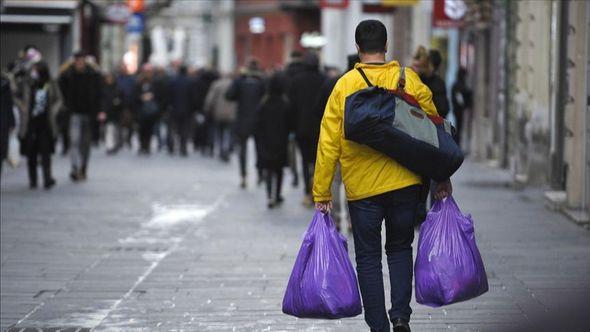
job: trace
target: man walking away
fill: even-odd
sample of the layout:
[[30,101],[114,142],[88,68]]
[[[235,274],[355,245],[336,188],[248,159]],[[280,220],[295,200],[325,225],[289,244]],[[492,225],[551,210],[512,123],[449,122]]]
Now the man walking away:
[[313,202],[311,191],[313,168],[315,161],[321,120],[314,111],[314,107],[319,95],[323,83],[325,79],[319,70],[319,61],[318,56],[312,53],[308,53],[304,57],[305,70],[296,75],[291,82],[287,93],[292,104],[292,116],[296,139],[298,144],[302,159],[302,171],[304,183],[304,197],[303,204],[307,206],[313,206]]
[[87,176],[87,170],[90,153],[90,149],[92,136],[92,122],[97,120],[96,119],[100,105],[101,87],[101,81],[100,74],[93,67],[86,63],[85,56],[83,52],[75,52],[73,63],[64,71],[59,80],[59,84],[67,110],[71,113],[70,124],[70,141],[71,171],[70,176],[73,181],[85,180]]
[[[392,159],[368,147],[344,139],[342,122],[346,97],[368,86],[358,70],[352,70],[345,74],[337,83],[328,101],[321,124],[318,152],[315,171],[313,192],[316,208],[326,212],[330,211],[332,198],[330,188],[336,166],[340,162],[348,201],[353,233],[359,283],[367,323],[372,331],[386,332],[390,330],[385,304],[383,278],[381,263],[381,224],[385,218],[386,236],[385,248],[389,270],[391,291],[391,308],[389,316],[394,332],[408,332],[411,312],[410,303],[412,291],[412,245],[414,234],[413,224],[419,197],[421,178]],[[387,34],[385,26],[377,20],[365,20],[356,27],[355,39],[361,62],[354,67],[362,69],[372,84],[388,89],[395,89],[402,71],[397,60],[385,64],[385,54],[387,47]],[[426,113],[436,115],[431,93],[413,70],[405,68],[405,91],[414,97]],[[437,200],[451,193],[450,180],[437,185]]]
[[187,66],[181,65],[178,70],[177,76],[172,80],[170,90],[171,98],[170,122],[172,131],[168,140],[168,149],[170,153],[174,153],[175,140],[178,140],[180,147],[180,155],[186,157],[187,155],[187,139],[189,138],[192,121],[193,101],[193,94],[196,92],[192,90],[193,85],[187,75]]
[[[256,123],[256,114],[262,98],[265,92],[265,83],[263,74],[259,69],[257,60],[251,60],[243,74],[233,81],[225,96],[229,100],[236,101],[238,106],[235,127],[235,131],[239,146],[239,157],[241,181],[240,187],[246,188],[247,168],[247,143],[250,137],[254,135]],[[259,167],[258,170],[259,181],[262,180],[262,175]]]
[[139,154],[148,156],[151,152],[151,141],[154,134],[154,128],[161,114],[162,85],[155,80],[154,69],[151,64],[144,64],[141,74],[136,84],[134,93],[139,127],[139,133],[140,147]]
[[[301,72],[305,71],[305,66],[303,62],[303,54],[299,51],[292,51],[290,55],[290,61],[282,74],[283,78],[284,91],[290,91],[290,85],[292,80]],[[297,187],[299,183],[299,177],[297,169],[297,145],[294,133],[291,133],[289,138],[288,151],[288,159],[289,167],[291,171],[293,179],[292,182],[293,187]]]
[[225,95],[231,85],[232,81],[228,74],[213,83],[207,94],[204,107],[205,113],[213,119],[215,131],[217,138],[217,144],[219,147],[219,157],[223,162],[228,162],[232,143],[232,128],[236,115],[236,103],[226,99]]
[[287,164],[287,150],[289,131],[289,105],[287,100],[283,93],[283,85],[280,76],[276,74],[270,79],[267,89],[267,95],[264,97],[258,113],[256,137],[259,141],[260,157],[259,163],[265,174],[268,200],[268,208],[271,209],[283,202],[281,191],[283,176],[283,169]]

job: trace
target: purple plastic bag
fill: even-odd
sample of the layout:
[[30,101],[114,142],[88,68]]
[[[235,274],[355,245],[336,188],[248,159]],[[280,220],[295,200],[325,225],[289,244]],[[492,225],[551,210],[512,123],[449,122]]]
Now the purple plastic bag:
[[464,216],[451,196],[442,201],[436,201],[420,228],[419,240],[415,268],[415,289],[417,302],[428,306],[437,307],[470,299],[478,296],[488,291],[488,282],[483,262],[475,241],[473,222],[470,215]]
[[348,255],[347,243],[346,238],[339,234],[329,214],[316,211],[312,220],[304,236],[303,242],[294,265],[283,300],[282,311],[287,314],[302,318],[313,318],[334,319],[357,316],[362,310],[356,275]]

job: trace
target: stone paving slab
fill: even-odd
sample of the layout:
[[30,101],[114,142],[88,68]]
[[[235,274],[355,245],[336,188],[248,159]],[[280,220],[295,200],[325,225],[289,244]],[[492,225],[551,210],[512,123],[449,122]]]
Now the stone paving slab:
[[[282,296],[304,232],[313,212],[300,206],[301,190],[285,186],[286,205],[271,211],[266,210],[263,187],[257,188],[252,177],[247,191],[237,188],[237,166],[195,156],[186,159],[157,154],[147,158],[127,153],[108,158],[102,151],[94,151],[89,181],[78,186],[67,181],[67,159],[55,158],[55,168],[58,185],[50,192],[28,190],[24,167],[3,173],[1,190],[0,330],[19,331],[24,328],[38,328],[49,331],[67,327],[98,331],[362,331],[368,330],[361,316],[343,320],[312,320],[290,317],[281,313]],[[575,323],[563,331],[590,331],[590,321],[584,311],[590,291],[590,236],[588,231],[575,225],[560,215],[544,208],[542,192],[538,189],[516,190],[509,188],[510,178],[506,172],[467,162],[454,180],[455,197],[464,212],[473,214],[478,244],[488,272],[490,291],[479,298],[441,308],[430,308],[413,303],[412,331],[528,331],[521,324],[549,317],[569,317]],[[354,250],[349,234],[349,251]]]

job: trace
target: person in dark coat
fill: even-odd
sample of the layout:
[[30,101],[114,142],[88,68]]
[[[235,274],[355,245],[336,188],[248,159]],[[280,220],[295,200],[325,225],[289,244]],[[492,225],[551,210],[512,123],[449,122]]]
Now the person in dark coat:
[[470,110],[471,106],[472,96],[472,92],[467,86],[466,80],[467,72],[466,68],[460,68],[457,74],[457,77],[452,87],[452,100],[453,110],[456,120],[456,133],[455,138],[456,142],[460,145],[462,136],[464,113]]
[[445,81],[439,76],[438,72],[442,59],[439,50],[431,50],[426,53],[425,48],[420,47],[414,57],[414,63],[413,68],[419,75],[422,82],[432,91],[432,99],[438,113],[442,117],[446,117],[449,111],[449,104]]
[[202,155],[213,156],[214,148],[214,121],[211,113],[206,112],[205,107],[205,103],[206,97],[212,85],[219,77],[218,73],[213,70],[204,68],[198,71],[195,76],[194,81],[193,95],[194,99],[193,101],[197,116],[196,115],[197,124],[194,132],[193,133],[193,138],[195,149],[200,149]]
[[[446,89],[446,85],[443,79],[437,73],[442,60],[439,50],[430,50],[428,53],[423,46],[420,46],[415,54],[413,66],[422,81],[432,92],[432,100],[437,110],[438,114],[442,117],[446,117],[449,111],[449,104]],[[425,220],[428,210],[426,203],[419,202],[419,209],[420,212],[417,217],[415,226],[418,227]],[[433,180],[430,186],[430,205],[432,205],[435,200],[434,199],[436,184]]]
[[309,53],[304,56],[305,71],[301,72],[292,79],[287,93],[292,104],[292,110],[291,119],[298,145],[301,153],[305,196],[304,201],[305,205],[312,206],[313,202],[311,192],[313,168],[315,163],[320,127],[321,117],[318,117],[314,107],[324,82],[325,78],[319,70],[319,59],[314,53]]
[[72,169],[71,170],[70,176],[73,181],[85,180],[87,176],[87,170],[90,153],[93,123],[97,120],[97,116],[101,103],[101,86],[102,79],[100,74],[92,64],[87,62],[84,53],[78,51],[74,56],[74,60],[64,71],[59,79],[59,84],[67,111],[71,113],[70,122],[70,152]]
[[194,86],[187,74],[187,66],[181,65],[176,76],[172,80],[170,84],[170,101],[169,124],[170,132],[168,136],[168,151],[172,154],[175,149],[175,141],[178,140],[180,153],[183,156],[187,156],[187,140],[190,134],[194,105]]
[[[247,164],[246,158],[247,152],[247,143],[250,137],[254,136],[256,124],[256,113],[259,107],[260,102],[265,92],[265,82],[263,74],[259,69],[257,60],[251,60],[246,70],[236,79],[232,83],[225,96],[229,100],[236,101],[238,105],[237,114],[235,125],[235,132],[239,145],[239,155],[241,182],[241,188],[246,188]],[[261,169],[258,167],[259,182],[262,178]]]
[[[303,54],[299,51],[293,51],[290,55],[290,61],[287,65],[282,74],[283,78],[284,91],[289,91],[289,89],[292,79],[305,70],[305,65],[303,62]],[[299,175],[297,169],[297,143],[295,139],[293,132],[290,136],[288,154],[289,158],[289,167],[291,171],[293,179],[292,182],[293,187],[297,187],[299,183]]]
[[272,208],[283,202],[281,193],[283,174],[283,169],[287,164],[287,150],[289,131],[289,104],[287,99],[283,92],[283,86],[280,75],[275,74],[270,80],[267,86],[267,94],[263,99],[257,115],[257,124],[256,135],[259,142],[258,146],[259,150],[259,158],[258,162],[265,174],[268,202],[268,207]]
[[107,127],[112,128],[112,132],[114,145],[107,150],[107,154],[114,154],[121,148],[123,141],[121,126],[121,122],[123,114],[124,100],[123,92],[118,85],[116,81],[113,73],[107,73],[104,78],[102,106],[102,112],[104,112]]
[[19,135],[23,144],[22,149],[26,153],[28,164],[28,170],[30,187],[33,189],[37,188],[37,171],[38,159],[41,158],[44,187],[48,189],[54,186],[56,182],[52,176],[51,167],[51,154],[53,154],[55,147],[55,142],[58,132],[56,117],[58,111],[61,106],[62,100],[58,86],[51,81],[50,76],[49,69],[46,63],[40,62],[32,66],[31,75],[32,79],[30,85],[24,90],[24,106],[20,126]]
[[136,83],[136,76],[129,73],[126,65],[122,65],[116,79],[117,85],[121,90],[123,94],[123,106],[121,124],[123,144],[130,148],[131,146],[131,141],[133,134],[133,130],[135,119],[134,120],[135,112],[134,113],[135,108],[134,91]]
[[145,64],[134,90],[134,97],[139,128],[140,149],[139,154],[149,155],[151,152],[151,140],[154,134],[154,128],[162,112],[161,103],[163,90],[163,86],[154,80],[154,71],[153,66],[149,64]]
[[2,166],[7,156],[8,150],[8,145],[10,132],[15,128],[15,119],[13,109],[14,106],[9,78],[2,74],[0,81],[0,177],[2,172]]

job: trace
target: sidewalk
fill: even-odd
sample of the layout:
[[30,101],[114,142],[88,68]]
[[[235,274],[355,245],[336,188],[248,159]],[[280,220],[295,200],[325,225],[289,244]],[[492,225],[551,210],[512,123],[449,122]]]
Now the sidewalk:
[[[92,158],[89,182],[75,186],[67,180],[67,160],[57,157],[55,167],[58,186],[50,192],[28,190],[25,167],[2,174],[1,203],[1,330],[17,331],[29,327],[58,328],[71,327],[100,331],[367,331],[362,316],[334,321],[297,319],[280,313],[282,297],[301,239],[313,212],[301,207],[301,188],[290,188],[290,176],[285,179],[286,203],[279,209],[267,210],[262,187],[255,187],[253,177],[247,190],[238,189],[237,166],[195,156],[184,159],[155,154],[148,159],[127,153],[110,158],[96,151]],[[586,309],[575,305],[590,298],[590,233],[543,206],[542,190],[517,191],[506,186],[509,178],[506,172],[467,162],[454,181],[456,199],[464,212],[473,214],[478,244],[485,262],[491,290],[480,298],[442,308],[434,309],[413,303],[412,331],[499,331],[536,318],[537,313],[550,317],[562,312],[582,314]]]

